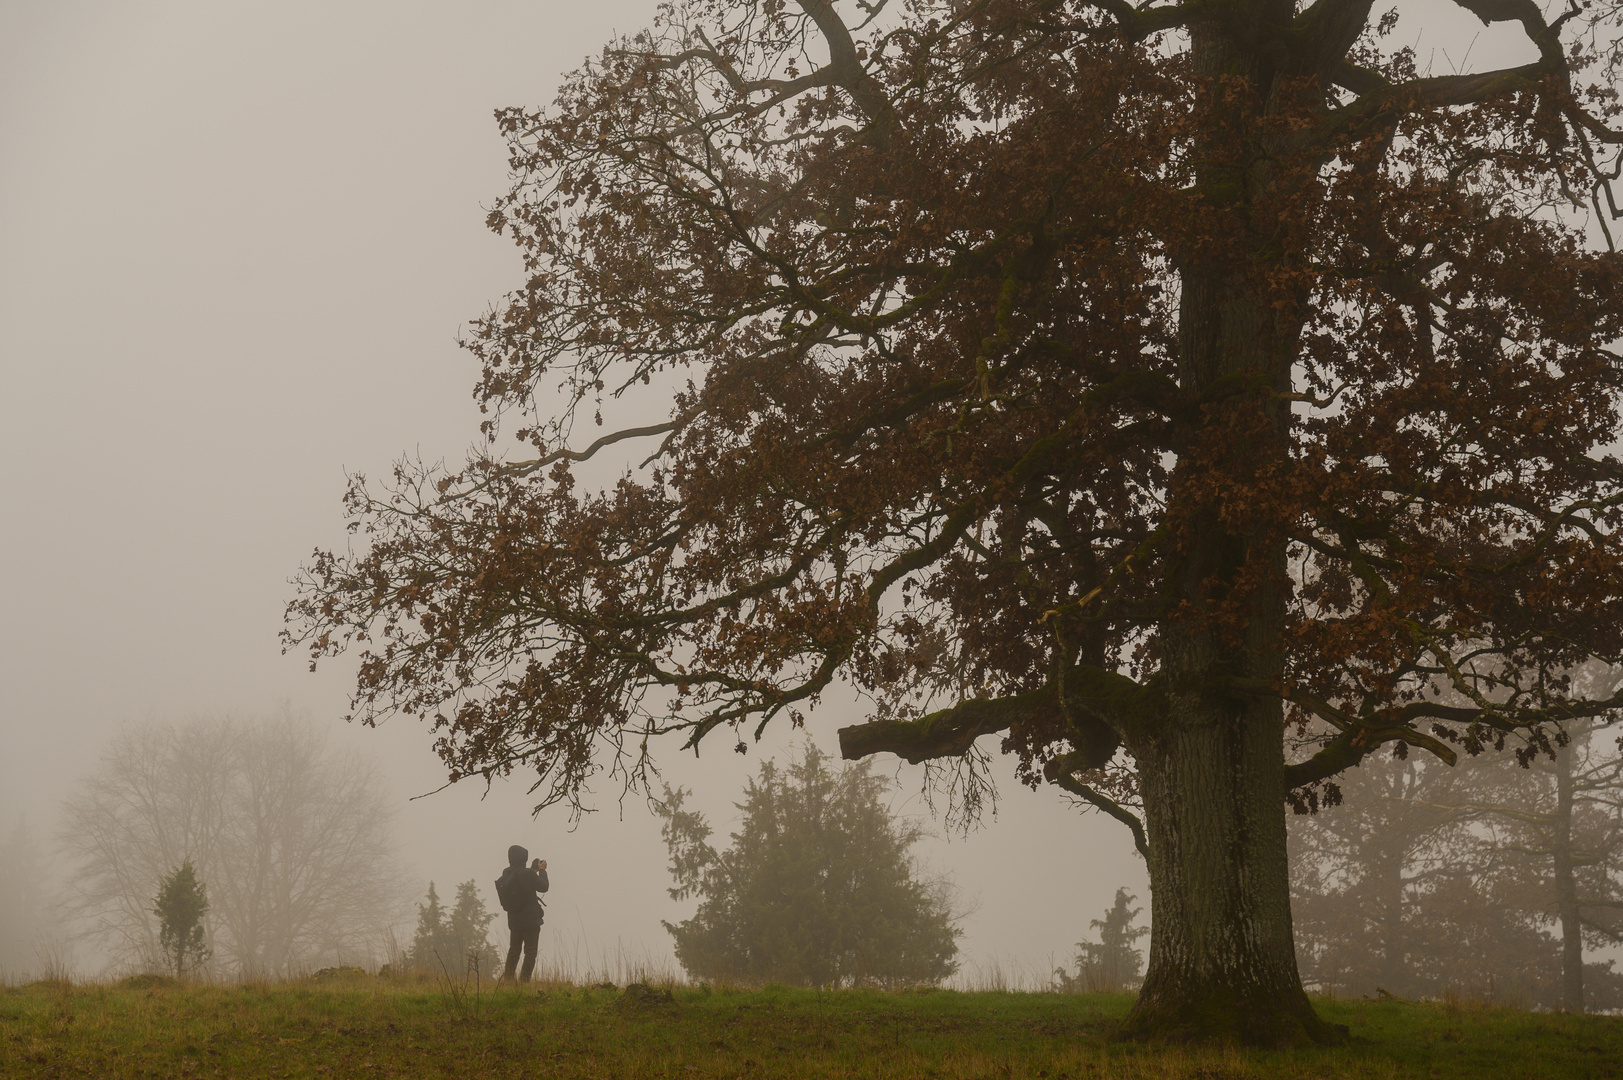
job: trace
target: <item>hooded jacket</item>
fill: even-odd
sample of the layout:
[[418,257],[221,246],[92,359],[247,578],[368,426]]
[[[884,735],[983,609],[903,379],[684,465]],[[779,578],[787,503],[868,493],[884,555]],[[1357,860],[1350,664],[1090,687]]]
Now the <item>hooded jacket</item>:
[[544,920],[544,909],[538,894],[549,891],[548,872],[529,868],[526,864],[529,860],[527,848],[514,844],[508,851],[509,864],[495,884],[499,895],[505,898],[509,929],[526,929],[540,926]]

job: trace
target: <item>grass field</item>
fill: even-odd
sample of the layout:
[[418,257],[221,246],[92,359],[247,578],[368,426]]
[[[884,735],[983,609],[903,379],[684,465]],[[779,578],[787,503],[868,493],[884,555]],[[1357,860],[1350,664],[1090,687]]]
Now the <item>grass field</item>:
[[1108,1078],[1531,1078],[1623,1077],[1623,1019],[1535,1014],[1462,1005],[1321,1001],[1325,1015],[1352,1028],[1354,1044],[1334,1050],[1255,1052],[1153,1048],[1112,1042],[1112,1028],[1132,1002],[1128,996],[946,991],[893,994],[847,991],[598,988],[554,985],[522,989],[450,988],[447,983],[354,976],[333,981],[230,986],[34,984],[0,989],[0,1075],[36,1077],[664,1077],[677,1078],[862,1077],[1104,1080]]

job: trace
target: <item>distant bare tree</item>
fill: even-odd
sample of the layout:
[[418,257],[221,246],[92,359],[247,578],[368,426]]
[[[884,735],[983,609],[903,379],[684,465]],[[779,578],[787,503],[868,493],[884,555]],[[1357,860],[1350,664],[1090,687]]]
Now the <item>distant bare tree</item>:
[[1305,982],[1327,993],[1372,995],[1382,991],[1405,997],[1434,996],[1449,987],[1512,995],[1517,1000],[1544,1001],[1555,982],[1552,950],[1547,938],[1518,914],[1494,906],[1482,879],[1482,855],[1473,838],[1471,813],[1457,805],[1468,800],[1476,778],[1473,758],[1452,769],[1439,762],[1388,758],[1368,761],[1361,770],[1342,779],[1340,804],[1292,819],[1290,840],[1293,917],[1299,965]]
[[64,847],[79,864],[69,887],[68,910],[123,963],[153,967],[162,955],[150,902],[165,874],[189,858],[209,890],[208,940],[219,968],[243,975],[287,975],[331,960],[347,960],[367,951],[401,911],[406,888],[395,863],[386,795],[372,771],[354,756],[334,752],[313,725],[287,714],[264,721],[202,720],[181,724],[154,723],[126,730],[111,741],[97,769],[65,806]]
[[[1547,747],[1528,747],[1518,756],[1463,757],[1458,766],[1390,759],[1344,778],[1340,805],[1294,819],[1291,832],[1293,903],[1299,962],[1305,979],[1328,989],[1368,993],[1379,987],[1407,997],[1434,994],[1449,986],[1510,995],[1528,1002],[1573,1012],[1623,1005],[1623,980],[1608,962],[1584,962],[1583,947],[1623,942],[1623,730],[1604,717],[1568,719]],[[1623,681],[1617,670],[1594,663],[1564,675],[1581,690],[1615,693]]]
[[190,856],[208,880],[221,847],[235,724],[195,722],[180,726],[153,723],[124,730],[105,748],[99,767],[64,804],[62,851],[80,864],[71,876],[64,906],[67,913],[83,923],[86,935],[96,939],[122,962],[156,970],[162,966],[158,921],[149,909],[164,875]]
[[[1473,838],[1485,886],[1499,907],[1554,930],[1561,949],[1559,1007],[1570,1012],[1618,1005],[1616,980],[1583,959],[1584,947],[1623,943],[1623,757],[1619,745],[1620,729],[1586,718],[1568,725],[1565,739],[1549,757],[1534,758],[1527,763],[1535,782],[1506,760],[1477,763],[1478,778],[1464,807],[1479,823]],[[1593,984],[1586,994],[1586,977],[1610,985],[1610,994],[1597,995]]]
[[1417,908],[1441,875],[1450,871],[1447,855],[1463,814],[1416,799],[1416,794],[1450,793],[1460,774],[1444,766],[1411,760],[1375,761],[1342,781],[1342,804],[1292,821],[1291,842],[1294,915],[1299,961],[1305,981],[1331,992],[1373,992],[1377,986],[1405,997],[1422,993],[1416,951],[1428,944],[1412,940]]

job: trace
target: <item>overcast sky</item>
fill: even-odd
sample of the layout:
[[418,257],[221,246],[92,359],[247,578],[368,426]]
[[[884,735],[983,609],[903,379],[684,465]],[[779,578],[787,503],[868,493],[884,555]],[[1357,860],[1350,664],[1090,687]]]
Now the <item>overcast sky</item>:
[[[457,329],[521,279],[515,250],[483,228],[484,210],[505,188],[505,155],[491,113],[504,104],[545,105],[561,77],[611,35],[645,26],[655,5],[644,0],[573,3],[282,3],[0,2],[0,462],[0,828],[25,809],[41,831],[118,726],[153,719],[268,712],[290,701],[377,763],[396,795],[404,854],[422,884],[494,879],[514,841],[552,860],[554,947],[671,960],[660,919],[682,919],[691,907],[671,903],[657,823],[640,803],[599,796],[599,812],[570,834],[562,810],[531,820],[523,785],[459,789],[408,802],[443,779],[425,730],[406,719],[372,732],[343,726],[349,667],[340,663],[313,675],[277,642],[290,577],[315,546],[341,544],[345,470],[381,474],[402,451],[459,460],[476,434],[473,360],[454,346]],[[954,877],[975,910],[966,921],[965,958],[1039,973],[1068,955],[1122,884],[1145,896],[1143,868],[1121,826],[1015,784],[1005,772],[999,818],[967,839],[931,841],[924,857]],[[661,759],[725,832],[744,779],[760,762],[714,746],[700,762],[676,757],[674,744]],[[857,717],[833,707],[814,714],[810,736],[833,753],[835,728]],[[921,816],[918,769],[902,767],[896,806]],[[759,751],[782,752],[786,732]]]

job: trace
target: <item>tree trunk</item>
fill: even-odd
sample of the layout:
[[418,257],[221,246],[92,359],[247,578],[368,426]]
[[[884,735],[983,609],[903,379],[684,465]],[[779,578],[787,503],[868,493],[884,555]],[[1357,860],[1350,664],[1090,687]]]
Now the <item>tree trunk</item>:
[[1574,854],[1572,848],[1572,817],[1574,786],[1572,775],[1573,747],[1569,744],[1558,749],[1556,756],[1557,804],[1552,836],[1554,887],[1561,930],[1562,954],[1562,1011],[1579,1014],[1585,1011],[1583,979],[1583,956],[1580,914],[1574,870]]
[[1400,996],[1408,994],[1407,951],[1405,946],[1406,926],[1404,915],[1404,884],[1403,871],[1406,851],[1401,842],[1379,848],[1378,872],[1374,884],[1380,911],[1383,960],[1378,988]]
[[[1228,1041],[1270,1046],[1343,1040],[1347,1032],[1318,1018],[1301,986],[1292,934],[1284,796],[1283,708],[1279,697],[1241,694],[1228,689],[1230,676],[1269,686],[1281,677],[1287,577],[1285,528],[1262,499],[1233,498],[1214,483],[1184,483],[1175,470],[1167,513],[1182,535],[1162,592],[1168,609],[1158,633],[1166,714],[1123,739],[1138,768],[1144,807],[1152,897],[1151,957],[1142,993],[1127,1023],[1128,1037]],[[1222,454],[1221,467],[1240,489],[1287,467],[1291,416],[1285,400],[1299,327],[1293,295],[1273,295],[1255,265],[1185,268],[1180,313],[1180,381],[1191,398],[1222,382],[1253,388],[1204,413],[1215,434],[1202,452]]]
[[[1168,612],[1158,633],[1166,714],[1124,740],[1137,765],[1143,798],[1152,898],[1150,962],[1140,997],[1127,1023],[1128,1037],[1228,1041],[1267,1046],[1340,1041],[1346,1032],[1319,1019],[1301,986],[1292,935],[1284,795],[1283,709],[1279,697],[1239,694],[1225,688],[1230,676],[1272,685],[1282,671],[1281,637],[1288,586],[1284,525],[1254,500],[1232,501],[1213,484],[1183,484],[1175,471],[1168,518],[1186,523],[1163,593]],[[1237,375],[1257,390],[1205,415],[1218,428],[1224,469],[1238,486],[1271,474],[1288,462],[1290,414],[1280,392],[1288,388],[1298,326],[1290,316],[1292,297],[1271,297],[1255,276],[1230,267],[1185,269],[1180,314],[1180,381],[1191,396]]]
[[1204,709],[1189,701],[1157,740],[1137,755],[1144,803],[1152,897],[1152,930],[1148,972],[1125,1031],[1129,1037],[1230,1042],[1269,1046],[1341,1041],[1347,1032],[1318,1018],[1301,986],[1293,943],[1281,784],[1283,759],[1278,708]]

